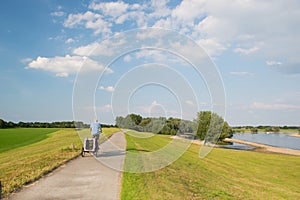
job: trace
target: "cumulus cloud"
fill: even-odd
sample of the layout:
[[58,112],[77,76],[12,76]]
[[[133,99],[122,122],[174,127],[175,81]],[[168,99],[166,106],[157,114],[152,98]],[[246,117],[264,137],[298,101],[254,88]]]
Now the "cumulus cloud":
[[61,11],[59,11],[50,13],[52,15],[50,16],[60,17],[64,15],[65,15],[65,13]]
[[32,61],[32,58],[24,58],[20,60],[21,63],[26,64]]
[[124,56],[123,60],[126,62],[130,62],[132,58],[128,53],[126,56]]
[[115,54],[120,53],[121,46],[126,43],[125,39],[121,38],[120,39],[116,38],[116,41],[111,41],[106,40],[100,43],[96,42],[83,46],[78,47],[75,49],[73,51],[74,54],[84,56],[111,56]]
[[194,106],[195,105],[193,101],[189,100],[184,101],[187,102],[185,103],[191,106]]
[[282,62],[276,61],[266,61],[266,64],[269,66],[275,66],[282,65]]
[[66,77],[70,75],[70,74],[74,74],[78,72],[79,68],[80,70],[83,65],[82,71],[99,70],[105,70],[106,73],[110,73],[113,71],[110,69],[104,69],[104,67],[100,64],[93,60],[89,58],[80,56],[73,56],[67,55],[63,57],[59,56],[50,58],[38,56],[36,60],[31,61],[26,68],[29,69],[37,69],[55,73],[56,76],[61,77]]
[[121,1],[117,1],[119,2],[106,2],[98,3],[92,2],[89,6],[90,9],[101,11],[104,15],[108,16],[117,17],[121,15],[126,12],[129,6],[130,5]]
[[109,92],[114,92],[115,88],[113,86],[109,86],[105,87],[104,86],[100,86],[99,89],[102,90]]
[[75,42],[75,40],[71,38],[69,38],[64,42],[67,44]]
[[89,29],[93,29],[95,34],[99,34],[101,31],[102,35],[107,35],[111,34],[110,26],[111,27],[112,26],[111,23],[104,20],[102,15],[89,11],[88,11],[84,13],[73,14],[69,14],[67,18],[64,22],[63,24],[65,27],[72,28],[76,27],[78,25],[84,25],[85,28]]
[[236,48],[235,47],[234,52],[248,55],[253,53],[259,50],[259,48],[257,47],[253,47],[251,48],[246,49],[244,48]]
[[[213,57],[218,56],[229,50],[241,54],[251,56],[258,56],[257,52],[267,60],[272,60],[276,58],[286,61],[280,66],[288,71],[299,71],[295,65],[300,62],[298,54],[300,50],[300,42],[299,37],[300,31],[298,19],[300,18],[300,14],[299,10],[300,4],[298,0],[290,0],[289,3],[280,0],[268,1],[258,1],[254,0],[250,1],[229,0],[225,5],[222,0],[188,0],[182,1],[175,6],[170,7],[172,1],[166,0],[152,0],[140,3],[130,3],[122,1],[99,2],[93,1],[89,4],[88,11],[80,13],[72,13],[68,15],[64,21],[64,26],[70,28],[82,27],[93,30],[95,34],[101,34],[105,37],[112,35],[114,29],[124,26],[124,23],[130,20],[130,24],[126,24],[128,28],[155,27],[169,28],[180,32],[192,38],[207,51],[208,54]],[[83,55],[84,49],[80,47],[73,52],[78,55]],[[108,48],[102,52],[110,52]],[[267,64],[271,66],[275,65],[271,63]]]

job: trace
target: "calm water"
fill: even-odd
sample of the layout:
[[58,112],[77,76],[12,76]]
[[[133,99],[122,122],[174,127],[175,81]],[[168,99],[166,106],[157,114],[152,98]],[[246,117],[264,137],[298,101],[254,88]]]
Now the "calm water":
[[272,133],[268,134],[264,133],[253,134],[249,133],[243,133],[239,134],[234,134],[232,138],[237,139],[263,144],[264,144],[277,147],[288,148],[293,149],[300,150],[300,138],[298,137],[292,137],[287,135],[291,133]]
[[239,150],[251,150],[255,148],[257,148],[252,146],[236,143],[231,144],[233,145],[221,145],[222,148],[234,149]]

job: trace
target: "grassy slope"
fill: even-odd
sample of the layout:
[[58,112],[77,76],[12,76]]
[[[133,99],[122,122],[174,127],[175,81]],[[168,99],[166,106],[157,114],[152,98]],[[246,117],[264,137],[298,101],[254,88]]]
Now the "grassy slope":
[[[196,145],[192,145],[186,153],[178,160],[169,166],[161,170],[150,173],[142,174],[123,173],[123,178],[121,198],[124,199],[226,199],[300,199],[300,158],[295,156],[291,156],[275,154],[268,154],[255,152],[220,149],[215,148],[206,158],[202,159],[198,157],[200,146]],[[127,143],[127,149],[138,150],[142,153],[143,149],[148,150],[156,149],[160,146],[164,146],[170,139],[158,135],[154,137],[146,139],[139,139],[126,135]]]
[[[24,146],[40,141],[47,138],[48,137],[47,135],[60,129],[54,129],[46,128],[42,129],[36,128],[16,128],[14,129],[0,129],[0,153],[5,151]],[[20,133],[22,134],[20,137]]]
[[[37,179],[46,173],[52,170],[68,160],[75,157],[79,155],[81,150],[82,144],[80,140],[76,131],[72,129],[63,129],[56,132],[49,134],[47,138],[38,142],[34,143],[7,151],[0,153],[0,179],[2,183],[3,187],[3,191],[4,195],[15,190],[15,189],[19,188],[26,183],[31,182]],[[120,129],[103,129],[105,135],[109,136]],[[75,146],[75,150],[70,149],[72,142]],[[44,131],[41,128],[40,131]]]

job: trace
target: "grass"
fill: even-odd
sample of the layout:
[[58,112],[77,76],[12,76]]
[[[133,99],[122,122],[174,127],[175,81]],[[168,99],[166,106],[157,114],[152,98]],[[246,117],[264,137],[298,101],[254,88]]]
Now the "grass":
[[[121,131],[121,129],[117,128],[103,128],[103,133],[100,134],[99,143],[102,143],[110,137],[115,133]],[[91,137],[91,134],[89,129],[81,129],[83,130],[79,130],[78,133],[79,136],[82,141],[83,141],[85,137],[86,138]]]
[[[5,151],[24,146],[40,141],[47,138],[49,134],[58,130],[60,129],[42,128],[16,128],[14,129],[0,129],[0,153]],[[22,136],[20,136],[20,133],[22,133]]]
[[[300,157],[275,154],[268,154],[256,152],[231,150],[227,149],[215,148],[208,156],[203,159],[198,158],[200,145],[192,145],[182,157],[172,164],[160,170],[153,172],[140,174],[128,173],[124,172],[123,176],[122,185],[121,200],[134,199],[195,199],[300,199]],[[127,150],[142,153],[146,153],[143,151],[152,151],[164,146],[171,141],[169,137],[158,135],[145,139],[137,138],[126,134],[127,144]],[[130,164],[125,159],[125,165]]]
[[[11,139],[15,141],[19,141],[20,145],[16,144],[17,148],[13,148],[0,153],[0,177],[3,187],[2,191],[4,196],[11,192],[12,192],[26,184],[34,181],[56,168],[67,161],[79,155],[81,151],[82,143],[77,133],[74,129],[62,129],[51,133],[45,134],[45,129],[35,129],[31,131],[35,132],[38,139],[42,135],[47,135],[41,140],[37,142],[34,137],[29,141],[36,141],[33,143],[28,143],[25,147],[21,140],[15,140],[13,136]],[[16,129],[19,133],[14,136],[17,138],[26,137],[26,134],[30,134],[30,129],[23,130],[21,129]],[[111,129],[105,128],[103,136],[110,136],[120,129]],[[9,132],[7,134],[12,130],[4,129]],[[89,130],[81,130],[87,132]],[[36,132],[40,131],[40,135]]]

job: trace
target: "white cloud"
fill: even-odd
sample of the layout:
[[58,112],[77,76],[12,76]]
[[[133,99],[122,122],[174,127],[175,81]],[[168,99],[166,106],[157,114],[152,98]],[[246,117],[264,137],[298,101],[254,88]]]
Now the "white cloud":
[[67,44],[75,42],[75,40],[71,38],[69,38],[64,42]]
[[58,76],[61,77],[65,77],[71,74],[74,74],[78,72],[78,70],[82,68],[83,71],[98,70],[105,70],[107,74],[112,72],[112,70],[110,69],[104,69],[104,67],[100,64],[93,60],[89,58],[80,56],[74,56],[66,55],[65,57],[61,57],[59,56],[51,58],[41,57],[37,57],[37,59],[30,62],[26,68],[29,69],[38,69],[54,73]]
[[99,89],[102,90],[109,92],[114,92],[115,88],[113,86],[109,86],[105,87],[104,86],[100,86]]
[[266,61],[266,64],[269,66],[277,66],[282,65],[282,62],[276,61]]
[[243,71],[234,71],[229,73],[232,75],[239,76],[251,76],[255,74],[249,72]]
[[195,105],[193,101],[189,100],[184,101],[187,102],[185,103],[191,106],[194,106]]
[[109,104],[107,104],[96,108],[96,110],[98,110],[104,112],[110,112],[112,110],[112,106]]
[[124,56],[123,60],[126,62],[130,62],[132,58],[131,57],[128,53],[126,56]]
[[95,43],[92,43],[88,45],[84,46],[81,46],[73,50],[73,53],[77,55],[84,56],[88,56],[92,54],[93,52],[99,45],[97,42],[93,42]]
[[225,5],[222,0],[188,0],[182,1],[171,9],[169,0],[151,0],[150,2],[136,3],[126,3],[123,1],[96,3],[94,0],[89,6],[90,11],[74,14],[69,14],[64,22],[64,27],[73,28],[78,26],[93,30],[95,34],[100,34],[104,37],[110,36],[113,30],[123,29],[123,23],[128,21],[129,28],[154,27],[170,28],[191,37],[200,45],[204,47],[210,56],[214,57],[220,55],[226,51],[231,50],[237,53],[254,56],[258,56],[257,52],[267,60],[272,60],[275,58],[280,58],[285,61],[283,65],[287,66],[281,71],[299,72],[297,66],[300,62],[298,54],[300,50],[300,42],[299,37],[300,31],[298,19],[300,18],[299,5],[299,0],[290,0],[289,3],[280,0],[266,1],[248,0],[250,1],[230,0]]
[[205,9],[204,4],[205,6],[205,1],[201,0],[185,0],[187,1],[182,1],[173,11],[172,9],[172,14],[171,14],[173,18],[181,22],[187,23],[191,23],[197,18],[201,16],[205,13]]
[[203,47],[207,54],[211,56],[215,56],[220,54],[227,49],[227,48],[220,43],[216,38],[210,38],[208,39],[201,39],[197,41],[198,44]]
[[101,11],[104,15],[108,16],[117,17],[121,15],[126,12],[129,6],[130,5],[121,1],[117,1],[119,2],[104,2],[98,3],[92,2],[89,6],[90,9]]
[[20,60],[21,63],[26,64],[32,61],[32,58],[24,58]]
[[253,47],[248,49],[242,48],[236,48],[235,47],[234,52],[248,55],[253,53],[259,50],[259,48],[257,47]]
[[88,11],[84,13],[74,14],[69,14],[67,18],[64,22],[64,26],[69,28],[73,28],[78,25],[84,25],[85,28],[89,29],[93,29],[95,34],[97,34],[101,33],[105,36],[111,34],[110,26],[111,27],[112,26],[111,23],[103,19],[102,15],[96,13],[90,12],[92,11]]
[[122,38],[118,39],[117,37],[116,40],[117,41],[112,41],[106,40],[100,43],[96,42],[89,44],[85,46],[81,46],[73,50],[73,53],[77,55],[86,56],[111,56],[115,54],[122,53],[121,51],[120,53],[121,46],[127,42]]
[[153,109],[158,106],[160,107],[164,107],[155,100],[149,105],[145,106],[140,106],[139,108],[139,112],[143,113],[144,114],[150,114]]
[[60,17],[64,15],[65,15],[65,13],[61,11],[59,11],[50,13],[52,15],[50,16]]
[[254,109],[271,110],[277,110],[294,109],[300,109],[300,105],[286,104],[269,104],[258,102],[254,102],[253,104],[252,102],[251,108]]
[[167,2],[168,4],[169,0],[151,0],[150,5],[151,3],[151,9],[152,7],[153,11],[150,15],[150,17],[154,17],[159,18],[170,15],[171,14],[171,10],[167,7]]

